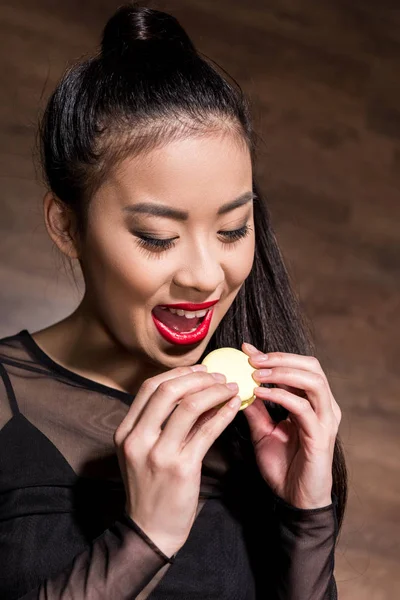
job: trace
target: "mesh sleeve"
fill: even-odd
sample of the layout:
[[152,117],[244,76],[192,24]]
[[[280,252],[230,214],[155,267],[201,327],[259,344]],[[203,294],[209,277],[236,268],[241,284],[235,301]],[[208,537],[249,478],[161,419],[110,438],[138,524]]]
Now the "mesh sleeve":
[[173,563],[175,555],[169,558],[156,546],[128,515],[125,514],[100,536],[93,541],[85,551],[80,554],[61,572],[56,576],[45,580],[36,588],[23,596],[21,600],[74,600],[78,598],[82,600],[103,600],[108,597],[117,600],[124,600],[133,599],[150,581],[161,568],[168,563]]
[[332,492],[332,505],[315,509],[300,509],[290,505],[275,495],[274,504],[274,512],[277,526],[275,584],[275,600],[337,600],[337,590],[334,575],[334,553],[338,530],[336,511],[337,503],[337,498]]

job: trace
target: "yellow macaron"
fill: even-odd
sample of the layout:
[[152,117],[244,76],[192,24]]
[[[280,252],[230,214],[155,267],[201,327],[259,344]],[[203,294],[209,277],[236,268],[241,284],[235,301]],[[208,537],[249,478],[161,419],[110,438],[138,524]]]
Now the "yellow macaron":
[[236,382],[239,388],[238,395],[243,402],[238,410],[243,410],[253,403],[256,397],[252,392],[257,385],[252,376],[255,368],[250,365],[248,361],[248,355],[237,349],[229,347],[223,347],[215,350],[209,353],[203,360],[201,364],[207,366],[208,372],[217,372],[223,374],[226,378],[227,382]]

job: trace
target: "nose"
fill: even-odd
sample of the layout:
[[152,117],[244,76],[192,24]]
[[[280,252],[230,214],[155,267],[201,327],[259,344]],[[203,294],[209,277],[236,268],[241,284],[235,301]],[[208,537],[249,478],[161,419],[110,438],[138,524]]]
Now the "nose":
[[205,293],[210,293],[220,287],[225,277],[224,271],[218,256],[206,245],[193,242],[188,250],[184,252],[183,259],[173,278],[175,285],[181,288],[191,288],[197,291]]

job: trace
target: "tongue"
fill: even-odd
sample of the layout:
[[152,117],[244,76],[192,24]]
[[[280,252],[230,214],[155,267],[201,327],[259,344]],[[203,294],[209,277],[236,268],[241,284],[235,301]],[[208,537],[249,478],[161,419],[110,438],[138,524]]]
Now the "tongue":
[[176,331],[181,332],[187,332],[197,327],[203,318],[199,317],[195,317],[189,319],[184,316],[180,316],[171,312],[167,309],[163,309],[157,306],[153,309],[153,313],[156,318],[163,323],[169,328]]

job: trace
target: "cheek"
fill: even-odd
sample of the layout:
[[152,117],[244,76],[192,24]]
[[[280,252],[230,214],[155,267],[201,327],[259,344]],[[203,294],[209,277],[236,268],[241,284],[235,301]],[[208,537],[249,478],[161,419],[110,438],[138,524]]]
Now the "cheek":
[[255,243],[253,237],[238,245],[237,250],[231,253],[228,259],[225,259],[225,264],[224,268],[227,282],[230,288],[236,288],[241,285],[248,276],[252,268],[254,257]]
[[103,294],[112,296],[112,299],[132,303],[144,303],[155,294],[168,278],[166,264],[156,260],[150,261],[136,245],[131,237],[122,234],[113,238],[108,235],[90,240],[84,266],[87,273],[87,284],[94,288],[95,293],[101,289]]

